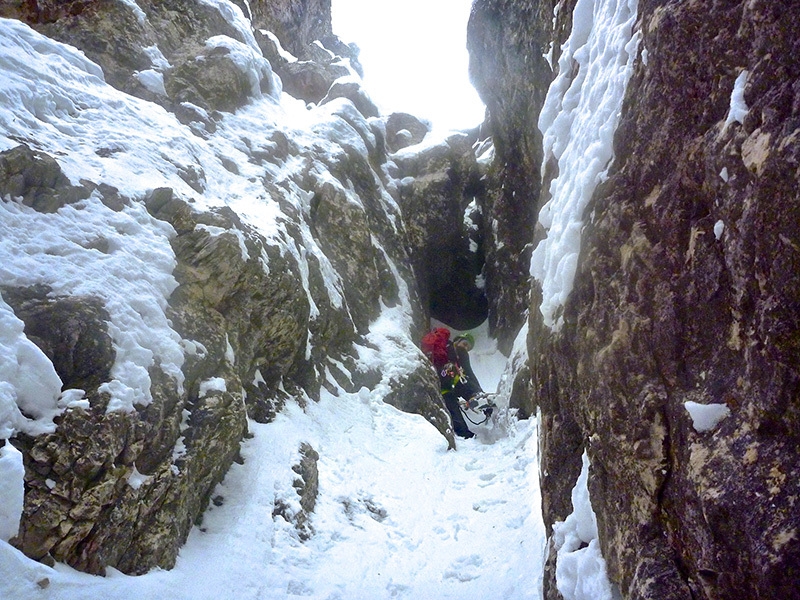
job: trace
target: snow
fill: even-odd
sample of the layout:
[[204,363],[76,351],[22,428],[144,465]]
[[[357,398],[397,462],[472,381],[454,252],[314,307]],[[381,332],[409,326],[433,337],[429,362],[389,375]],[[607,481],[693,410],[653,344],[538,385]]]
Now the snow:
[[743,70],[736,78],[731,94],[729,111],[723,128],[723,132],[731,124],[735,122],[742,124],[749,110],[744,99],[744,93],[749,75],[748,70]]
[[[24,333],[24,324],[14,314],[11,308],[0,296],[0,439],[10,438],[16,429],[34,435],[54,430],[53,418],[59,413],[58,400],[62,383],[50,360]],[[0,269],[0,281],[6,281]],[[0,230],[2,230],[3,221],[0,217]],[[0,239],[5,236],[0,232]]]
[[497,387],[498,394],[504,397],[510,397],[514,381],[514,377],[523,367],[528,359],[527,340],[529,329],[528,319],[526,314],[526,318],[521,328],[516,337],[506,364],[503,369],[501,377]]
[[[550,198],[540,211],[539,221],[548,233],[533,251],[530,273],[541,283],[543,296],[540,308],[545,324],[554,331],[559,330],[564,321],[559,312],[572,289],[580,250],[583,212],[591,197],[597,184],[603,180],[613,156],[613,137],[620,115],[622,102],[637,52],[639,37],[633,30],[637,15],[637,0],[578,0],[573,13],[573,27],[570,37],[562,49],[558,74],[550,86],[539,120],[539,127],[543,134],[544,164],[553,159],[558,161],[558,175],[551,181],[549,189]],[[573,61],[580,67],[574,72]]]
[[226,392],[227,390],[225,379],[220,377],[215,377],[206,380],[200,383],[198,396],[203,399],[208,393],[213,391]]
[[692,419],[693,427],[697,432],[702,433],[714,430],[720,422],[731,414],[729,407],[725,404],[702,404],[692,401],[685,401],[684,406]]
[[159,46],[155,45],[143,48],[143,50],[149,57],[153,66],[157,69],[167,69],[171,67],[169,62],[158,47]]
[[132,471],[128,477],[127,482],[130,487],[138,490],[142,484],[151,479],[151,476],[147,476],[140,473],[134,464]]
[[[313,191],[301,190],[291,177],[304,168],[304,159],[282,165],[250,163],[247,157],[252,146],[269,147],[269,136],[279,119],[298,147],[337,153],[344,143],[367,155],[362,139],[333,112],[343,109],[343,100],[312,111],[286,97],[260,96],[219,124],[217,134],[201,140],[160,107],[122,93],[104,84],[102,70],[75,49],[43,37],[18,21],[1,19],[0,24],[0,150],[16,147],[23,139],[33,148],[57,157],[64,174],[76,185],[83,179],[116,187],[121,198],[134,200],[117,213],[104,205],[98,195],[46,215],[6,199],[0,202],[0,279],[7,285],[50,284],[54,294],[94,296],[101,299],[110,314],[109,330],[117,355],[110,382],[101,389],[112,394],[109,410],[128,410],[151,402],[148,368],[157,363],[181,385],[184,344],[165,316],[166,300],[177,284],[172,274],[176,262],[170,242],[175,233],[171,226],[150,216],[139,201],[155,187],[170,187],[178,197],[191,199],[199,210],[230,205],[253,229],[298,259],[309,298],[308,253],[313,251],[324,272],[324,283],[335,306],[343,305],[343,285],[302,221],[305,247],[299,248],[281,225],[280,201],[301,207]],[[251,47],[229,39],[212,38],[211,44],[229,44],[253,70],[269,66]],[[337,128],[338,140],[323,143],[318,135],[302,132],[325,126]],[[189,186],[181,175],[190,170],[203,175],[203,194]],[[283,197],[272,197],[265,191],[264,180],[274,181]],[[223,157],[238,163],[240,174],[230,173],[222,164]],[[10,401],[5,393],[2,408],[5,423]],[[242,233],[234,229],[243,252]],[[108,246],[108,252],[96,249],[97,244]],[[318,312],[312,301],[312,316]]]
[[24,470],[22,454],[6,440],[0,450],[0,546],[17,534],[19,523],[23,508],[24,494]]
[[[132,410],[134,405],[146,405],[151,402],[149,369],[157,359],[166,373],[182,384],[183,354],[178,334],[171,328],[165,313],[168,295],[178,286],[172,274],[175,264],[175,257],[169,242],[174,233],[171,226],[150,216],[140,203],[128,205],[118,212],[109,209],[97,198],[92,198],[64,207],[55,213],[41,213],[15,202],[0,202],[0,280],[10,286],[50,285],[56,295],[89,296],[103,299],[105,308],[111,317],[108,327],[118,357],[111,371],[113,380],[101,388],[112,395],[108,410]],[[98,240],[104,240],[109,250],[103,251],[94,248]]]
[[588,487],[589,460],[585,451],[582,458],[582,469],[572,493],[573,512],[562,522],[555,523],[553,527],[554,546],[557,552],[556,573],[557,588],[565,600],[613,600],[612,589],[607,577],[605,562],[602,556],[599,545],[596,518],[590,502]]
[[291,53],[284,49],[279,39],[273,32],[265,30],[260,30],[260,33],[268,37],[275,45],[279,54],[282,58],[288,62],[297,62],[298,58],[291,54]]
[[246,45],[257,54],[261,55],[260,49],[255,39],[250,22],[245,16],[240,7],[234,3],[227,0],[198,0],[203,4],[216,8],[220,14],[242,37]]
[[139,23],[143,26],[146,24],[147,20],[146,14],[144,12],[138,5],[135,0],[117,0],[127,6],[133,11]]
[[138,72],[135,75],[139,82],[147,89],[153,93],[162,96],[167,96],[164,84],[163,74],[153,69],[150,69]]
[[272,71],[269,61],[264,58],[258,46],[254,48],[227,36],[220,35],[209,38],[205,43],[208,49],[219,48],[224,48],[228,50],[227,56],[247,77],[251,90],[251,96],[255,98],[260,97],[262,79],[273,83],[270,88],[277,100],[280,96],[281,86]]

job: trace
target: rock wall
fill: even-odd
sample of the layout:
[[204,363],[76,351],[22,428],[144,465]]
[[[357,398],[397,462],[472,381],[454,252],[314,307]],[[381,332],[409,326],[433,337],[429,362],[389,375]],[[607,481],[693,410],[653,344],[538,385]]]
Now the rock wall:
[[[53,430],[39,435],[18,431],[11,440],[24,454],[26,496],[20,531],[12,542],[35,560],[58,561],[95,574],[111,566],[131,575],[173,565],[180,546],[234,460],[249,419],[269,423],[286,402],[309,403],[326,393],[369,389],[397,408],[422,415],[455,446],[434,373],[414,344],[428,327],[426,264],[416,259],[425,251],[433,221],[413,206],[414,191],[436,181],[447,219],[434,222],[462,237],[449,251],[470,255],[464,201],[478,193],[480,176],[468,133],[430,148],[443,161],[429,161],[428,153],[406,147],[421,142],[428,128],[408,115],[381,116],[358,82],[349,48],[328,37],[329,49],[311,42],[331,30],[325,2],[249,3],[253,16],[227,3],[142,1],[137,12],[124,2],[0,3],[0,15],[24,20],[41,33],[78,48],[102,68],[107,84],[144,102],[108,92],[95,68],[76,53],[64,65],[65,72],[87,82],[78,100],[49,80],[33,91],[22,83],[19,94],[50,94],[74,107],[89,102],[99,114],[102,100],[113,97],[119,119],[133,118],[129,140],[93,139],[94,131],[72,111],[48,113],[49,105],[20,102],[20,116],[33,105],[53,123],[69,122],[62,130],[82,133],[80,151],[72,149],[70,137],[38,135],[43,119],[20,119],[29,129],[2,130],[4,149],[0,154],[0,203],[21,222],[19,232],[43,215],[103,213],[102,226],[70,247],[91,262],[124,255],[125,226],[163,239],[171,285],[168,300],[149,297],[144,285],[130,298],[113,298],[113,292],[70,293],[55,271],[38,277],[13,269],[0,288],[0,297],[25,324],[26,335],[52,361],[66,391]],[[111,392],[120,367],[135,361],[119,341],[121,325],[108,307],[112,301],[135,306],[156,304],[184,356],[178,374],[166,368],[157,353],[144,355],[150,389],[140,391],[148,400],[123,411]],[[150,174],[145,189],[114,187],[128,183],[117,167],[85,173],[79,167],[123,157],[125,166],[139,160],[136,129],[154,126],[169,130],[168,146],[146,154],[153,164],[136,164]],[[316,117],[310,130],[275,118],[282,86],[274,70],[295,78],[293,92]],[[391,340],[377,340],[370,327],[388,306],[409,319]],[[22,26],[13,30],[27,50],[58,56],[61,50]],[[380,344],[393,344],[408,357],[400,366],[363,358],[377,353]],[[466,289],[482,301],[474,283],[481,263],[471,258]],[[284,22],[286,39],[258,30]],[[129,269],[133,282],[151,267],[146,261]],[[304,56],[298,62],[286,57],[278,43]],[[226,185],[241,186],[251,197],[222,190]]]
[[483,226],[483,210],[486,200],[484,177],[486,170],[476,159],[473,147],[477,140],[475,132],[453,134],[442,143],[430,146],[421,151],[399,151],[392,155],[396,176],[400,182],[398,193],[401,207],[407,217],[410,257],[417,273],[423,301],[429,308],[431,316],[457,329],[464,330],[478,326],[487,319],[487,292],[478,282],[485,264]]
[[[793,598],[799,583],[800,521],[797,510],[800,366],[798,362],[800,211],[798,200],[800,97],[798,90],[798,25],[786,16],[796,10],[791,3],[745,2],[713,3],[640,0],[638,7],[639,52],[614,140],[614,161],[585,211],[576,283],[564,306],[564,327],[554,332],[544,324],[540,311],[541,288],[534,284],[528,344],[533,388],[528,411],[540,407],[543,510],[547,529],[571,512],[570,495],[586,448],[591,461],[589,487],[609,576],[626,598]],[[534,37],[549,30],[556,54],[572,29],[570,16],[577,2],[559,2],[553,19],[553,2],[541,3],[540,14],[527,3],[511,3],[528,21],[508,27],[527,32],[518,46],[544,48],[549,44]],[[709,429],[694,421],[690,402],[711,406],[724,418]],[[551,550],[545,581],[547,598],[560,598],[553,578],[555,557]],[[729,117],[739,89],[747,109],[738,119]],[[498,91],[507,103],[528,87],[514,85],[511,77],[508,90]],[[505,62],[522,61],[524,53],[506,46]],[[527,187],[537,185],[538,165],[534,165]],[[498,11],[509,3],[489,2],[488,7]],[[533,82],[542,91],[550,82],[547,78]]]
[[468,27],[468,47],[470,54],[470,77],[488,111],[483,133],[492,137],[495,155],[487,180],[487,196],[484,207],[483,237],[486,241],[486,293],[489,300],[489,323],[501,349],[508,354],[524,320],[529,301],[530,283],[527,275],[540,196],[541,135],[536,124],[551,74],[550,68],[545,60],[552,9],[549,2],[476,0],[473,5]]

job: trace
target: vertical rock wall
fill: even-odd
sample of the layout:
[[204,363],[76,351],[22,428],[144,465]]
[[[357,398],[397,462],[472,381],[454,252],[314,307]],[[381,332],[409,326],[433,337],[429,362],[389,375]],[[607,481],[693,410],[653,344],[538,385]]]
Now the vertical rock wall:
[[541,135],[537,127],[538,116],[550,78],[550,68],[545,59],[552,9],[549,2],[529,2],[514,0],[475,0],[468,25],[468,48],[470,52],[470,76],[488,110],[484,133],[493,137],[495,156],[488,178],[487,200],[484,209],[484,234],[486,253],[485,274],[491,331],[497,336],[500,349],[508,352],[523,322],[529,299],[528,267],[540,194]]
[[[584,447],[592,459],[589,486],[609,575],[627,598],[793,598],[800,582],[800,518],[799,514],[800,370],[798,347],[800,316],[800,169],[800,74],[797,9],[793,3],[760,1],[715,3],[639,1],[639,53],[614,140],[615,160],[584,214],[581,252],[574,288],[564,307],[564,326],[556,333],[544,325],[538,309],[542,294],[535,284],[531,311],[529,349],[534,390],[529,408],[541,407],[543,511],[548,528],[571,512],[570,499]],[[568,18],[576,2],[562,2],[552,25],[556,50],[572,29]],[[686,402],[712,406],[723,418],[708,429],[694,419],[699,409]],[[551,580],[546,580],[547,598],[560,597]],[[527,25],[532,36],[543,26],[534,20]],[[536,185],[538,170],[535,166],[528,185]]]

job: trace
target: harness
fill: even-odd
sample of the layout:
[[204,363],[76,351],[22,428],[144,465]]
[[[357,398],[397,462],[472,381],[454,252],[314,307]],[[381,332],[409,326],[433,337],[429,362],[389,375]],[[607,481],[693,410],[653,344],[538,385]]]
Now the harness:
[[[496,405],[485,393],[480,393],[474,395],[467,400],[463,400],[458,403],[459,408],[467,421],[474,425],[480,425],[485,423],[489,420]],[[460,382],[466,383],[468,380],[462,367],[456,363],[449,362],[444,365],[440,371],[440,377],[444,380],[449,380],[449,387],[441,390],[443,396],[452,392]],[[471,418],[468,411],[481,411],[484,416],[483,420],[476,421]]]
[[457,364],[452,362],[448,362],[441,368],[440,375],[441,378],[450,380],[450,389],[442,389],[442,395],[451,392],[459,382],[466,382],[467,379],[462,368]]

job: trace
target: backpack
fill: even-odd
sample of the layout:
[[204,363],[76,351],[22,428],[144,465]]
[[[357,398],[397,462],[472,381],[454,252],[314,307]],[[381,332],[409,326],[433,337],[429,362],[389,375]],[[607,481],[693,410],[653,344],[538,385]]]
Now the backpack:
[[434,366],[437,370],[441,369],[448,361],[448,354],[447,347],[450,336],[450,331],[446,328],[437,328],[424,335],[421,341],[421,348],[423,352],[431,361]]

